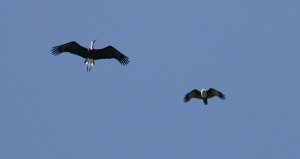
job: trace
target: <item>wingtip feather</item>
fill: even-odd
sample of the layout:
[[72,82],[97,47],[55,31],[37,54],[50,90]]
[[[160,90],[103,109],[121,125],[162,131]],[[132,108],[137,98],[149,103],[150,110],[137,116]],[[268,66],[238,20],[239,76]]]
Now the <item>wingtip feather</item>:
[[58,47],[53,47],[51,50],[52,54],[56,56],[60,54],[59,49]]
[[219,97],[224,100],[226,99],[226,97],[222,92],[218,93],[220,94]]
[[188,101],[190,100],[187,94],[183,99],[184,103],[190,102]]
[[127,56],[123,55],[123,56],[119,62],[122,64],[120,65],[125,65],[129,64],[129,58]]

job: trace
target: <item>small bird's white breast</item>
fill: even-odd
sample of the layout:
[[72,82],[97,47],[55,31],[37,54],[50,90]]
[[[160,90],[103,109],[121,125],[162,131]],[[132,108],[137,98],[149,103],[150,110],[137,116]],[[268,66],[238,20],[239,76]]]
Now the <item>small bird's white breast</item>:
[[201,89],[201,95],[204,99],[205,98],[207,97],[207,93],[205,89]]

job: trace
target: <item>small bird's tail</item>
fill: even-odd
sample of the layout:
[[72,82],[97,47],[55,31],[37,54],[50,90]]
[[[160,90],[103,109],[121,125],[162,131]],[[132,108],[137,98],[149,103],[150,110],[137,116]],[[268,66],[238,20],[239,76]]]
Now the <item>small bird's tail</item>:
[[208,102],[207,98],[203,98],[203,101],[206,106],[208,103]]

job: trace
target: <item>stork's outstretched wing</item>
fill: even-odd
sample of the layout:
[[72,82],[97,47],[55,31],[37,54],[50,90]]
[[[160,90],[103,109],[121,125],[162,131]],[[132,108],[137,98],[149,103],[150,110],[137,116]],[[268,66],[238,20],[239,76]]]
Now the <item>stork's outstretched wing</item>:
[[107,59],[114,58],[118,60],[122,65],[127,65],[129,62],[129,58],[123,54],[113,47],[112,46],[108,46],[106,47],[101,49],[97,49],[95,50],[96,54],[95,53],[94,58],[95,60],[102,59]]
[[207,98],[211,98],[215,96],[219,96],[218,97],[224,100],[225,99],[225,95],[221,92],[215,89],[211,88],[210,87],[207,91]]
[[190,102],[188,101],[192,98],[195,98],[202,99],[201,94],[201,92],[196,89],[193,90],[186,94],[183,100],[185,103]]
[[82,57],[83,58],[87,58],[87,49],[83,47],[74,41],[71,42],[57,46],[53,47],[51,51],[52,51],[52,54],[56,56],[64,52],[68,52]]

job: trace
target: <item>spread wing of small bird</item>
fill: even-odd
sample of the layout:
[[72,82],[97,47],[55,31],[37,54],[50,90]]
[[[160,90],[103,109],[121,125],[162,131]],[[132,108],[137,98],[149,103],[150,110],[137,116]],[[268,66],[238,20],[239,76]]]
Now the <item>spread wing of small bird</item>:
[[225,95],[221,92],[215,89],[211,88],[210,87],[207,91],[207,98],[211,98],[215,96],[219,96],[218,97],[224,100],[225,99]]
[[74,41],[64,44],[53,47],[51,51],[52,51],[52,54],[56,56],[64,52],[68,52],[79,56],[83,58],[87,58],[87,50],[88,52],[87,48],[85,48],[78,44],[77,42]]
[[196,89],[195,89],[191,91],[185,95],[184,99],[183,99],[185,103],[190,102],[188,101],[192,98],[195,98],[202,99],[201,92]]
[[113,47],[111,46],[107,46],[107,47],[100,49],[95,49],[95,53],[94,58],[95,60],[102,59],[108,59],[113,58],[117,60],[123,65],[127,65],[129,62],[129,58],[123,54]]

